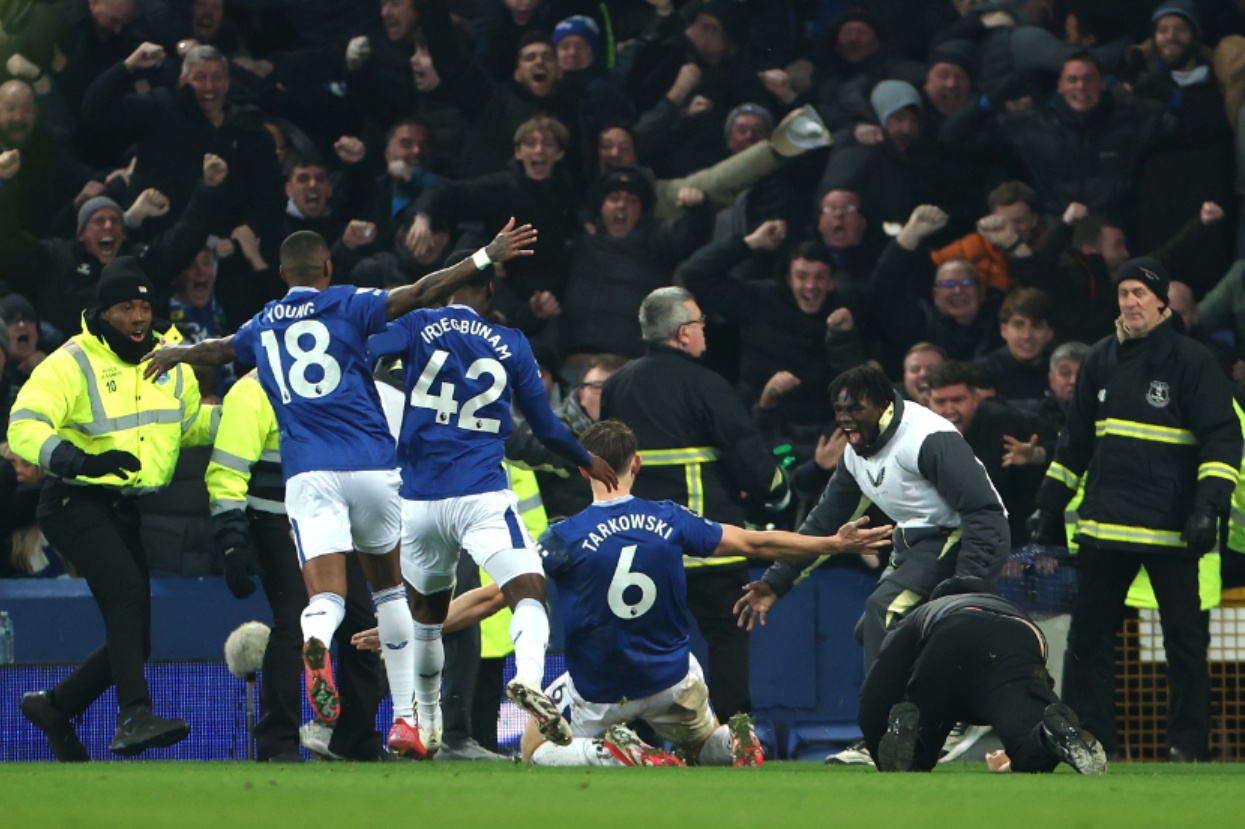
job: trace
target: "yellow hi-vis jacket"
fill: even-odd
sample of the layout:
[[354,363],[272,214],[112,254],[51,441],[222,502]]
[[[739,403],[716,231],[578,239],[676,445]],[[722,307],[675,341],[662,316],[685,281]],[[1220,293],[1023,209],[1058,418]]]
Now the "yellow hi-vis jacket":
[[248,506],[264,512],[285,514],[284,489],[281,465],[279,429],[272,404],[259,381],[256,372],[252,371],[237,381],[222,402],[220,420],[212,455],[205,476],[208,491],[210,512],[214,516],[232,510],[243,510]]
[[[142,467],[127,480],[115,475],[74,480],[134,492],[153,491],[170,483],[182,447],[211,444],[219,414],[216,406],[201,406],[199,387],[192,367],[182,364],[150,381],[141,378],[146,364],[134,365],[122,361],[99,337],[87,331],[84,314],[82,330],[41,362],[21,389],[10,413],[9,444],[17,456],[46,468],[54,451],[66,441],[93,455],[116,449],[137,456]],[[177,343],[182,339],[174,327],[165,332],[156,332],[158,345]]]

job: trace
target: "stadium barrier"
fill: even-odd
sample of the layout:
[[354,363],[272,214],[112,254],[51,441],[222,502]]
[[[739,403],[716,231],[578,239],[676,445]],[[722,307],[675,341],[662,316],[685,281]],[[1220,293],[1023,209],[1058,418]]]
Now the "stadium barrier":
[[[852,630],[875,581],[869,573],[843,568],[817,572],[778,605],[765,626],[754,631],[752,649],[752,688],[759,733],[770,757],[820,760],[826,752],[858,738],[856,705],[863,674],[861,654]],[[178,578],[152,581],[152,659],[147,672],[157,714],[187,718],[193,735],[179,746],[146,754],[144,758],[233,760],[246,758],[245,683],[229,674],[223,662],[223,644],[230,631],[246,620],[272,621],[267,605],[259,592],[245,601],[231,598],[221,578]],[[102,620],[84,581],[75,579],[0,581],[0,610],[7,610],[14,619],[16,664],[0,667],[0,761],[51,760],[42,735],[23,719],[16,705],[23,692],[51,687],[103,641]],[[106,750],[115,726],[115,698],[111,692],[82,717],[78,730],[94,759],[116,759]],[[505,702],[499,714],[499,743],[516,749],[523,722],[521,712]],[[565,669],[561,655],[562,627],[555,611],[546,677],[549,681]],[[703,664],[707,663],[704,642],[693,633],[693,649]],[[385,702],[377,721],[387,723],[391,712]],[[505,680],[513,675],[513,660],[508,660]]]

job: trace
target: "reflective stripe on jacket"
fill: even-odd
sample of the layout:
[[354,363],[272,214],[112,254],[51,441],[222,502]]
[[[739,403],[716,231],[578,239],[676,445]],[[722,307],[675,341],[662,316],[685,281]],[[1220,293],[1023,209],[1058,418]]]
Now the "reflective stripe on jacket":
[[[124,362],[97,336],[86,331],[84,315],[84,331],[69,340],[40,363],[20,391],[11,411],[8,438],[14,453],[47,469],[52,453],[66,441],[93,455],[116,449],[137,456],[142,468],[126,480],[112,474],[99,478],[77,477],[78,482],[104,485],[128,491],[149,491],[165,486],[171,481],[181,447],[211,444],[220,413],[216,406],[201,406],[199,387],[191,366],[182,364],[152,380],[142,379],[144,366]],[[173,328],[156,338],[163,344],[179,342],[180,336]]]

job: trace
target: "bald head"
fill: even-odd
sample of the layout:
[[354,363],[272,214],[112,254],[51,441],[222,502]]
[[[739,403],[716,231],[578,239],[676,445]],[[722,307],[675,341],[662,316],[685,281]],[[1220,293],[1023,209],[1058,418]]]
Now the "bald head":
[[314,286],[322,279],[331,278],[330,251],[322,236],[312,231],[298,231],[287,238],[283,243],[280,250],[280,270],[282,276],[289,285]]
[[91,16],[99,33],[115,35],[120,33],[133,19],[136,13],[136,0],[88,0],[88,9]]
[[38,114],[34,92],[24,80],[14,79],[0,85],[0,143],[6,148],[20,148],[34,129]]
[[1191,331],[1201,322],[1197,304],[1192,289],[1187,284],[1179,281],[1171,281],[1168,288],[1168,304],[1174,314],[1178,314],[1181,318],[1187,331]]

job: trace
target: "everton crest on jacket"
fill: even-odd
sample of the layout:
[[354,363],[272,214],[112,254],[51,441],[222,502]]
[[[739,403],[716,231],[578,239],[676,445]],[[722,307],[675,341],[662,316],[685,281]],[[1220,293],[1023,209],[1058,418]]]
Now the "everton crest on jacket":
[[1207,349],[1163,321],[1144,337],[1122,340],[1114,334],[1093,346],[1082,366],[1067,423],[1036,501],[1042,509],[1062,510],[1087,472],[1086,491],[1079,513],[1078,535],[1102,548],[1125,551],[1186,553],[1180,530],[1195,509],[1219,516],[1226,512],[1237,481],[1242,454],[1241,427],[1233,409],[1232,387]]

